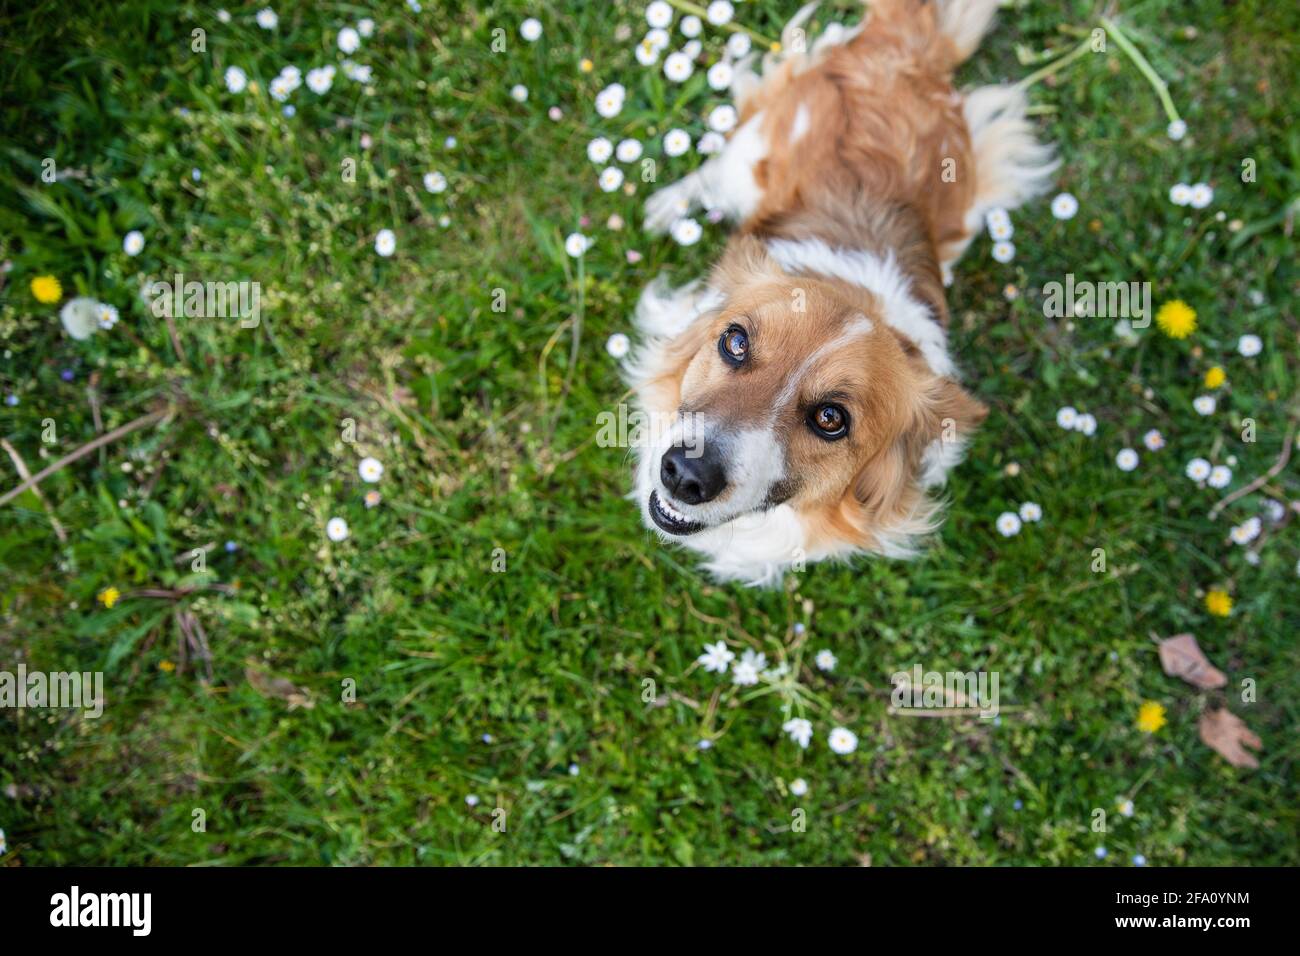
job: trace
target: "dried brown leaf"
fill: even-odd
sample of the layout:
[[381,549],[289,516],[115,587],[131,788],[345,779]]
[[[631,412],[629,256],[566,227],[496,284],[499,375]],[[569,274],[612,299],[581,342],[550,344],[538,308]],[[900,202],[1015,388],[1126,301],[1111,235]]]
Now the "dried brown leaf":
[[1257,750],[1262,748],[1262,742],[1241,719],[1226,709],[1204,712],[1199,722],[1199,730],[1202,741],[1219,753],[1233,766],[1253,769],[1258,767],[1258,762],[1254,755],[1244,748],[1249,747]]
[[1227,677],[1211,664],[1191,634],[1180,634],[1158,642],[1158,652],[1162,666],[1166,674],[1177,677],[1201,689],[1212,689],[1226,686]]
[[284,700],[290,711],[299,707],[311,709],[314,705],[307,691],[298,687],[286,678],[271,676],[246,666],[245,676],[251,686],[262,696]]

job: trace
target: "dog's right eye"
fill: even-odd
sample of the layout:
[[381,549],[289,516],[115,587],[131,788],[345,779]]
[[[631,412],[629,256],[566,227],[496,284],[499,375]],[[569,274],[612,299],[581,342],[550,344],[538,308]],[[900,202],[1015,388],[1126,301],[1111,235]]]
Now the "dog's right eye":
[[719,351],[723,359],[736,368],[744,363],[748,355],[750,346],[749,339],[745,330],[733,324],[725,330],[719,341]]

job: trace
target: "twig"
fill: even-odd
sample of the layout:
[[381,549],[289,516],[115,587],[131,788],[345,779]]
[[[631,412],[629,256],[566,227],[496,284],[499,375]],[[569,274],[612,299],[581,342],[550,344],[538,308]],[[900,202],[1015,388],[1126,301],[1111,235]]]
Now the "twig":
[[96,438],[47,467],[35,475],[26,479],[13,489],[0,497],[0,506],[6,504],[28,489],[39,484],[42,480],[66,466],[84,457],[97,449],[131,433],[160,421],[170,413],[171,409],[163,409],[148,414]]
[[1269,470],[1246,485],[1225,497],[1212,508],[1208,514],[1209,520],[1214,520],[1222,509],[1232,502],[1256,490],[1278,474],[1285,468],[1291,453],[1295,436],[1296,428],[1294,422],[1285,440],[1282,452],[1279,458]]
[[[67,535],[49,503],[41,492],[39,488],[35,488],[35,494],[47,513],[54,531],[62,544],[67,542]],[[30,478],[30,474],[22,457],[7,439],[0,438],[0,445],[9,455],[21,479],[26,480]]]

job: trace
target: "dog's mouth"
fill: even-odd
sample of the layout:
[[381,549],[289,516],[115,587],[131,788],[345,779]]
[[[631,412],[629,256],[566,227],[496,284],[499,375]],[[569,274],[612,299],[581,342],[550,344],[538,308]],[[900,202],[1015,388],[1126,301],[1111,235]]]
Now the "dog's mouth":
[[656,526],[661,530],[669,534],[683,536],[694,534],[705,529],[705,524],[690,519],[670,504],[662,500],[656,491],[652,491],[649,498],[649,513]]

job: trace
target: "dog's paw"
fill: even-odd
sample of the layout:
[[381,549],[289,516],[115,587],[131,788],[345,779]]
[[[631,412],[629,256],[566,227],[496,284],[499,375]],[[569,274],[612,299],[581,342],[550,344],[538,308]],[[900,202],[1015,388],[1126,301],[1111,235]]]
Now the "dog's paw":
[[645,214],[644,227],[650,234],[664,234],[678,220],[688,215],[691,210],[691,187],[688,181],[684,180],[656,191],[645,202]]

